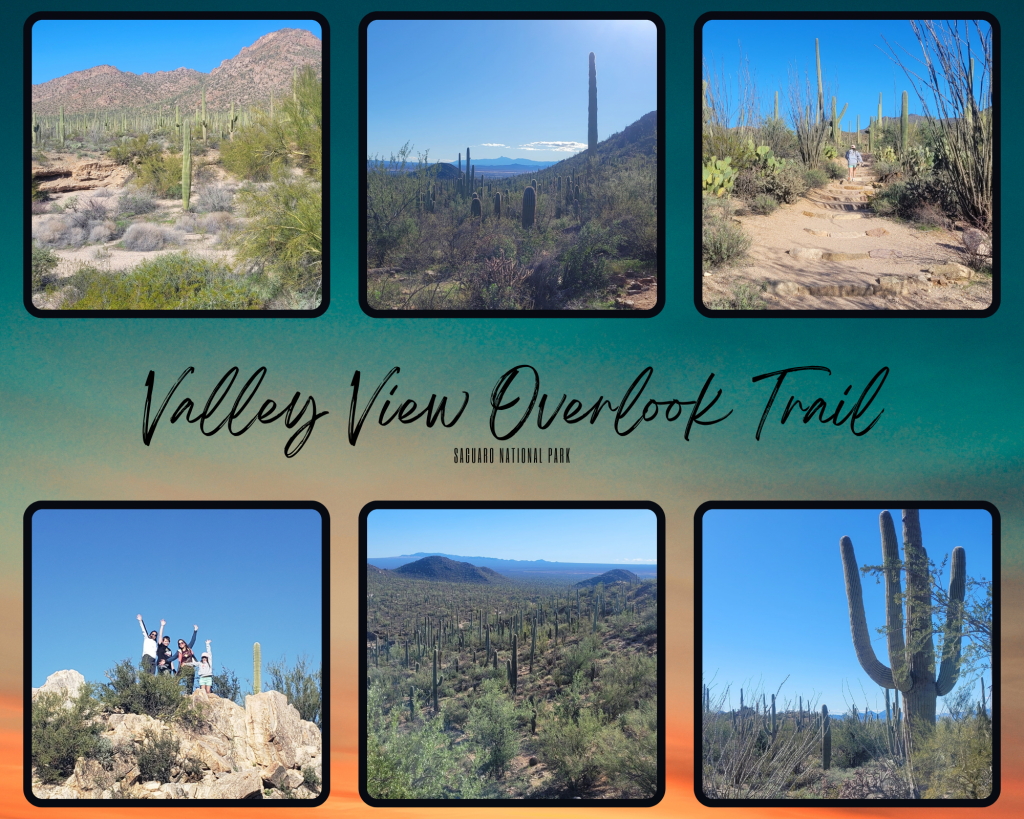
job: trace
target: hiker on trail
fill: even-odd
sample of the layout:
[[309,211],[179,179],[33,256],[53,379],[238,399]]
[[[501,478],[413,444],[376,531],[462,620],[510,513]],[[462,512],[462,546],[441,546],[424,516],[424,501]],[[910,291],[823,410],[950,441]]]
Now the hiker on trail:
[[159,636],[156,630],[148,632],[143,621],[141,614],[137,614],[137,618],[144,635],[144,641],[142,661],[142,667],[146,673],[153,674],[156,665],[157,655],[157,644],[158,640],[162,640],[162,632],[166,621],[161,620],[161,626]]
[[849,150],[846,154],[849,170],[849,181],[853,181],[856,175],[856,169],[863,161],[863,157],[857,150],[855,145],[851,145]]
[[170,647],[170,639],[169,635],[165,635],[161,639],[157,646],[157,673],[160,675],[173,675],[174,671],[172,664],[172,660],[173,656]]
[[200,662],[190,661],[182,664],[194,667],[198,669],[199,683],[199,688],[204,689],[207,694],[211,694],[213,671],[212,659],[211,640],[206,640],[206,651],[202,653]]
[[192,650],[198,631],[198,626],[194,624],[194,630],[191,641],[186,644],[184,640],[180,638],[177,643],[178,647],[176,658],[178,662],[178,667],[177,671],[186,696],[191,695],[194,683],[195,668],[187,664],[196,661]]

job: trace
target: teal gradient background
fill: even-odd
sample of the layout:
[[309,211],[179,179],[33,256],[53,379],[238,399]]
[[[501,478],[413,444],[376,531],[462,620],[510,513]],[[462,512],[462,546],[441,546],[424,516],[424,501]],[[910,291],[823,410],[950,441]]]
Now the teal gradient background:
[[[1024,78],[1014,45],[1024,39],[1024,9],[1003,0],[984,5],[1002,24],[1005,154],[1001,220],[1010,230],[1002,261],[1002,306],[988,319],[708,319],[696,313],[693,297],[693,25],[712,5],[651,2],[643,7],[661,16],[666,26],[666,307],[650,319],[392,320],[367,318],[358,308],[358,24],[374,5],[308,5],[328,18],[331,42],[331,306],[319,319],[37,319],[26,313],[22,297],[23,196],[0,197],[0,609],[4,663],[0,667],[0,794],[7,816],[35,812],[21,796],[22,513],[30,503],[46,499],[303,499],[323,502],[332,520],[332,795],[322,810],[363,810],[356,790],[357,735],[357,517],[370,500],[433,499],[639,499],[659,503],[667,518],[667,795],[650,813],[669,815],[706,810],[693,797],[693,514],[705,500],[987,500],[1002,516],[1003,628],[1003,793],[987,816],[1024,809],[1024,696],[1024,510],[1022,506],[1024,283],[1012,231],[1024,215],[1013,190],[1023,181],[1013,136],[1024,132],[1017,92]],[[684,434],[685,420],[648,422],[626,437],[616,436],[605,413],[595,425],[554,423],[544,432],[529,422],[509,444],[572,447],[572,465],[453,465],[454,446],[500,446],[488,433],[488,395],[501,374],[519,363],[533,365],[556,402],[563,392],[589,406],[602,394],[614,404],[644,367],[655,368],[644,398],[694,400],[710,373],[724,394],[708,418],[733,410],[728,420]],[[146,376],[155,370],[158,400],[187,366],[197,368],[178,391],[201,404],[230,366],[241,368],[236,388],[260,365],[269,369],[256,401],[314,395],[318,411],[326,409],[301,453],[287,460],[282,452],[289,434],[279,422],[233,438],[223,431],[211,437],[165,414],[149,447],[141,439]],[[805,403],[820,395],[832,404],[850,383],[855,396],[882,366],[892,371],[873,407],[885,409],[875,428],[862,438],[830,425],[779,422],[778,403],[760,438],[753,438],[772,383],[750,383],[757,374],[803,365],[828,366],[833,374],[807,373],[792,383]],[[372,410],[354,448],[346,436],[353,373],[362,372],[359,409],[393,366],[401,367],[395,399],[470,395],[469,407],[454,429],[378,424]],[[22,23],[37,7],[14,0],[0,8],[0,109],[11,114],[1,136],[0,180],[12,191],[21,190],[23,138],[11,121],[22,122]],[[906,3],[901,10],[968,9],[975,3]],[[565,3],[566,9],[615,11],[622,3]],[[255,1],[221,8],[270,13],[276,5]],[[729,11],[770,9],[767,3],[730,2]],[[77,2],[48,4],[48,10],[101,8]],[[814,44],[785,43],[802,62]],[[857,12],[892,9],[889,3],[857,3]],[[550,3],[514,3],[515,10],[549,10]],[[205,4],[181,3],[174,10],[207,10]],[[821,546],[836,553],[835,573],[841,573],[837,542]],[[104,3],[105,11],[139,7]],[[803,2],[786,10],[822,9]],[[483,5],[451,2],[449,10]],[[418,7],[394,2],[388,10]]]

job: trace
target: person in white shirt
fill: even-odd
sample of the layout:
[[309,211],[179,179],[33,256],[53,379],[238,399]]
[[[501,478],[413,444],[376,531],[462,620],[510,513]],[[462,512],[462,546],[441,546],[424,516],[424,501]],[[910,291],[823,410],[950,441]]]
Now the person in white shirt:
[[161,625],[159,633],[156,631],[147,632],[143,619],[141,614],[137,614],[137,619],[144,635],[142,666],[145,673],[154,674],[155,670],[157,654],[157,642],[162,640],[162,634],[163,628],[166,623],[165,619],[160,621]]

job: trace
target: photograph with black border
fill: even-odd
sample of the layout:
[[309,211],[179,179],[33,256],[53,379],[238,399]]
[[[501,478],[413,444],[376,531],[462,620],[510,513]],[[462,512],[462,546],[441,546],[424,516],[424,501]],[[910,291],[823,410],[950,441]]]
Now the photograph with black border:
[[315,501],[39,501],[24,512],[24,708],[23,791],[34,806],[319,806],[330,793],[330,590],[330,523],[327,509]]
[[650,806],[659,802],[665,793],[665,669],[662,650],[665,619],[665,519],[661,508],[650,502],[395,501],[370,503],[359,513],[360,673],[365,683],[360,700],[361,743],[359,793],[373,807],[590,806]]
[[[665,37],[663,21],[651,12],[373,12],[360,23],[360,166],[361,170],[360,307],[370,317],[650,317],[660,313],[665,301]],[[426,43],[460,43],[482,49],[476,62],[460,48],[432,48],[410,76],[405,59]]]
[[940,13],[931,21],[918,12],[710,12],[694,24],[694,160],[702,175],[694,190],[694,289],[694,306],[705,317],[984,318],[994,314],[1000,304],[1000,120],[1001,55],[999,22],[988,12]]
[[704,806],[984,807],[995,803],[1000,791],[1000,514],[985,501],[845,502],[706,502],[695,513],[694,783],[697,798]]
[[23,25],[24,306],[35,317],[306,318],[321,316],[329,306],[329,82],[330,70],[329,25],[323,16],[314,12],[87,12],[35,12]]

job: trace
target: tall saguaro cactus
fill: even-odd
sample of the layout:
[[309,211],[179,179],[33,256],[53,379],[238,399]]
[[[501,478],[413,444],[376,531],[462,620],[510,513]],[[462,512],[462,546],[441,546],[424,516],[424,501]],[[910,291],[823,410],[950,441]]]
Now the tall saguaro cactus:
[[[907,750],[912,749],[912,731],[929,730],[935,725],[937,697],[947,695],[956,684],[960,669],[963,606],[966,579],[965,550],[959,546],[953,549],[941,662],[936,679],[934,670],[935,655],[932,637],[932,603],[928,557],[923,547],[918,510],[906,509],[902,514],[905,561],[900,560],[899,543],[889,511],[883,511],[880,516],[886,603],[886,626],[889,667],[878,661],[872,648],[864,611],[861,583],[853,546],[849,536],[841,538],[841,551],[849,609],[852,637],[858,661],[871,679],[881,687],[904,693],[904,733]],[[901,581],[901,570],[906,571],[907,589],[904,596]],[[906,600],[905,635],[903,604]]]
[[901,148],[904,153],[909,149],[909,123],[908,100],[908,94],[906,90],[902,94],[901,119]]
[[596,58],[594,52],[589,52],[589,94],[588,117],[588,149],[592,157],[595,154],[598,142],[597,119],[597,97],[596,74]]
[[187,117],[182,124],[182,196],[183,210],[187,212],[189,209],[191,189],[191,178],[192,162],[190,121]]
[[528,186],[524,192],[522,200],[522,224],[523,228],[529,228],[533,226],[535,217],[536,205],[536,193],[533,187]]
[[829,770],[831,761],[831,733],[830,718],[827,707],[823,704],[822,709],[821,744],[822,752],[822,766],[823,770]]
[[255,694],[261,693],[261,647],[259,642],[255,642],[253,646],[253,690]]
[[824,115],[824,111],[825,107],[821,67],[819,40],[816,37],[815,44],[817,71],[818,102],[817,113],[815,124],[820,123]]

